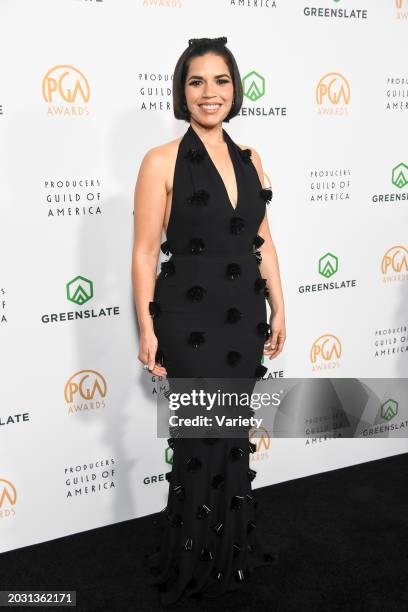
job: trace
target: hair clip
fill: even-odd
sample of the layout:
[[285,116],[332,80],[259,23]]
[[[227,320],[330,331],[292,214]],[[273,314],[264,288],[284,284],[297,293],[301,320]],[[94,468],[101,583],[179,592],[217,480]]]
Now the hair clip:
[[227,37],[220,37],[216,38],[195,38],[189,39],[188,43],[189,47],[196,47],[209,43],[224,45],[227,43]]

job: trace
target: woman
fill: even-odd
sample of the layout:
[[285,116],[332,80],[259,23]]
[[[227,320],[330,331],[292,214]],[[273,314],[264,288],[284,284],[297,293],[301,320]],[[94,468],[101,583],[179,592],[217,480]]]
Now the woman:
[[[242,105],[242,84],[236,61],[222,38],[192,39],[178,60],[173,77],[173,101],[175,118],[187,121],[189,126],[184,136],[148,151],[142,161],[135,189],[135,236],[132,269],[137,314],[141,332],[139,359],[153,375],[182,378],[222,377],[254,381],[268,371],[260,362],[263,354],[271,359],[281,353],[285,339],[284,305],[277,257],[268,225],[266,207],[272,196],[271,190],[263,187],[263,173],[260,157],[254,149],[236,144],[221,125],[237,115]],[[173,467],[167,477],[169,481],[168,503],[159,520],[162,546],[149,558],[153,584],[160,588],[162,604],[167,605],[189,596],[216,596],[235,588],[248,579],[254,567],[272,563],[273,555],[262,548],[254,519],[256,504],[250,485],[257,472],[249,468],[249,455],[256,447],[243,437],[226,439],[170,438],[169,444],[173,449]],[[155,279],[159,248],[171,258],[161,263],[161,272]],[[266,319],[266,297],[271,307],[270,324]],[[166,240],[160,245],[163,226],[166,231]]]

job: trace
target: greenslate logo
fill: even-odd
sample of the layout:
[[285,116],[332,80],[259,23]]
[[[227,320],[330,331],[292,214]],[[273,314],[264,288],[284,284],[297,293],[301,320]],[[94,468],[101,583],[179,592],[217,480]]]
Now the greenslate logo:
[[396,187],[401,188],[405,187],[408,183],[408,166],[402,162],[392,169],[392,182]]
[[243,77],[242,81],[243,91],[244,95],[249,99],[253,101],[257,100],[265,94],[265,81],[264,77],[255,71],[251,71]]
[[171,448],[169,447],[167,447],[165,451],[165,462],[168,464],[172,465],[173,463],[173,452]]
[[395,417],[398,413],[398,402],[392,399],[389,399],[381,405],[381,416],[384,420],[389,421]]
[[338,270],[338,258],[332,253],[328,252],[319,259],[319,265],[318,270],[319,274],[327,278],[333,276]]
[[66,287],[67,297],[68,300],[78,305],[82,305],[88,301],[93,297],[93,285],[92,281],[82,276],[79,275],[67,283]]

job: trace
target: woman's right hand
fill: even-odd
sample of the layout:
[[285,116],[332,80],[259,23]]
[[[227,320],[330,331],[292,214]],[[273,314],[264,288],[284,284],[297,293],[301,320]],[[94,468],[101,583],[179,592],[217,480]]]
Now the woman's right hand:
[[163,366],[155,362],[155,357],[158,346],[158,341],[153,329],[152,331],[141,334],[138,358],[143,364],[143,365],[148,364],[148,371],[157,376],[167,376],[167,371]]

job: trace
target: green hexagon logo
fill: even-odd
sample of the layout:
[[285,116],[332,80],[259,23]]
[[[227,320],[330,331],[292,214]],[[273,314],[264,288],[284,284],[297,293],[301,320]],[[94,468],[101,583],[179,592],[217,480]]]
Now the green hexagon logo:
[[168,464],[172,465],[173,463],[173,450],[169,447],[167,447],[165,451],[165,462]]
[[408,183],[408,166],[402,162],[392,169],[392,182],[396,187],[401,188],[405,187]]
[[66,287],[67,299],[72,302],[78,305],[81,305],[90,300],[93,296],[93,285],[92,281],[82,276],[79,275],[67,283]]
[[319,274],[327,278],[333,276],[338,270],[338,258],[332,253],[328,252],[319,259],[319,263],[318,270]]
[[248,98],[253,101],[257,100],[265,94],[265,78],[261,75],[255,71],[251,71],[243,77],[242,81],[243,91],[244,95]]
[[398,413],[398,402],[394,400],[390,399],[389,399],[381,405],[381,416],[384,420],[389,421],[395,417]]

